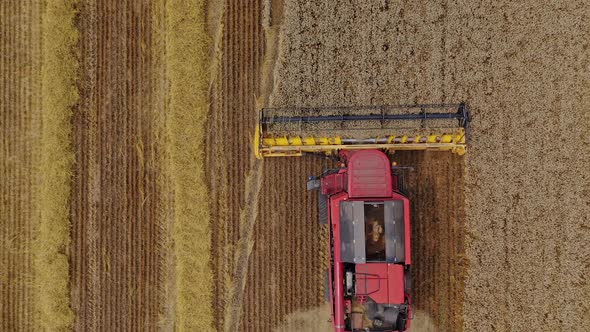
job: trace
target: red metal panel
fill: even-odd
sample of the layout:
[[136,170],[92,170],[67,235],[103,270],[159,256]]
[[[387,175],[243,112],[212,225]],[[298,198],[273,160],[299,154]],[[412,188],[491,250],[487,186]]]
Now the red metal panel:
[[365,264],[356,264],[356,295],[367,295],[377,303],[384,304],[389,303],[387,274],[388,272],[387,267],[388,263],[369,263]]
[[397,304],[404,303],[404,265],[388,263],[369,263],[365,264],[356,264],[356,289],[357,295],[367,295],[373,299],[376,303],[387,304]]
[[331,195],[343,191],[344,187],[346,174],[344,172],[336,174],[332,174],[322,177],[321,190],[322,194]]
[[388,197],[392,195],[392,182],[390,166],[388,157],[382,152],[378,150],[359,150],[347,155],[348,191],[349,197],[353,198],[370,197]]
[[404,303],[404,266],[399,264],[388,264],[387,270],[388,278],[388,293],[389,303],[396,304],[400,303]]
[[348,195],[344,192],[331,196],[329,207],[330,209],[330,222],[332,226],[332,232],[334,239],[334,261],[341,262],[341,249],[340,245],[341,241],[340,234],[340,202],[348,199]]

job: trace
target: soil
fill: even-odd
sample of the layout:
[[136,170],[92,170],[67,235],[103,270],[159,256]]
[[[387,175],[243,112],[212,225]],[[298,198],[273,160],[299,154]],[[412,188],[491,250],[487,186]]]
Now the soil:
[[142,2],[98,1],[82,1],[79,19],[81,63],[81,102],[74,114],[74,148],[76,155],[72,196],[71,295],[72,306],[76,314],[75,330],[156,330],[165,302],[161,302],[163,260],[161,252],[166,219],[159,217],[163,206],[162,189],[158,182],[158,165],[159,146],[156,141],[161,124],[158,120],[164,91],[159,84],[163,77],[155,60],[157,49],[153,31],[158,26],[151,21],[154,14],[150,5]]
[[40,141],[41,115],[40,109],[41,99],[40,74],[41,52],[41,5],[36,1],[11,1],[0,4],[0,44],[2,48],[0,55],[0,129],[0,237],[0,331],[34,331],[38,329],[36,325],[32,247],[37,221],[39,217],[36,207],[36,187],[38,180],[35,169]]

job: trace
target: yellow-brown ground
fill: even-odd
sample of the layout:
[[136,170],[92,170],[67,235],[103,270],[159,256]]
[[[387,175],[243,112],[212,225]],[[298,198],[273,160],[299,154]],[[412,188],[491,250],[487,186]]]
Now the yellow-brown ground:
[[0,322],[3,330],[64,330],[71,326],[74,317],[69,305],[68,265],[70,174],[73,156],[70,141],[71,126],[70,121],[72,106],[78,101],[75,85],[77,65],[75,54],[77,35],[74,25],[74,8],[72,0],[60,0],[45,4],[33,1],[7,2],[0,3],[2,56],[0,66],[2,98],[0,102],[2,142],[0,194],[2,222],[0,257],[2,271],[0,293]]
[[162,153],[156,135],[162,130],[159,115],[162,110],[163,89],[160,82],[163,78],[156,65],[157,54],[153,6],[139,2],[101,1],[83,1],[80,10],[79,26],[81,34],[81,104],[74,114],[74,143],[76,154],[72,206],[72,258],[71,262],[72,306],[76,314],[75,328],[93,330],[154,330],[158,325],[164,304],[160,297],[162,293],[163,245],[167,221],[161,217],[162,191],[158,178],[161,167],[157,159]]
[[[269,331],[280,323],[286,315],[294,311],[319,305],[323,298],[323,264],[318,255],[326,249],[322,240],[326,234],[317,223],[316,196],[305,193],[305,182],[308,175],[319,173],[325,163],[318,164],[316,160],[282,160],[270,161],[252,168],[252,130],[256,120],[256,97],[265,94],[260,85],[264,46],[263,15],[264,8],[262,1],[253,1],[247,6],[231,1],[225,1],[220,64],[214,85],[208,153],[212,195],[213,259],[216,281],[215,302],[217,327],[238,326],[241,331]],[[261,177],[260,190],[245,190],[248,177]],[[258,217],[253,221],[248,218],[250,213],[258,213]],[[250,181],[252,188],[257,181]]]
[[208,115],[209,37],[206,28],[206,6],[203,0],[138,2],[134,1],[57,0],[48,2],[30,1],[5,1],[0,4],[2,53],[0,63],[1,85],[1,207],[2,223],[0,255],[0,330],[101,330],[210,329],[212,322],[208,196],[204,179],[204,123]]
[[32,331],[39,328],[37,315],[35,313],[35,298],[32,243],[39,218],[36,193],[39,184],[36,169],[41,133],[41,6],[35,1],[14,1],[0,3],[0,44],[2,48],[0,55],[0,129],[0,216],[0,330],[7,331],[17,330]]
[[72,306],[76,313],[76,328],[94,330],[138,330],[207,328],[211,323],[210,291],[208,213],[202,171],[202,141],[199,137],[207,115],[208,45],[205,29],[205,9],[202,1],[175,3],[171,1],[140,2],[90,1],[82,2],[79,20],[81,35],[80,51],[82,56],[81,102],[74,115],[76,156],[74,190],[75,196],[72,201]]

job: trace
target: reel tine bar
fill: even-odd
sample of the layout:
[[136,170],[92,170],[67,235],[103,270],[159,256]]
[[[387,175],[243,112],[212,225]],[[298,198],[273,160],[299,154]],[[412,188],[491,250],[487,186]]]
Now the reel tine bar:
[[[364,106],[328,107],[318,108],[320,107],[266,108],[262,109],[260,124],[263,125],[298,122],[300,129],[302,124],[307,124],[321,122],[335,122],[340,121],[343,123],[353,121],[380,121],[382,129],[386,120],[419,120],[421,123],[421,128],[426,128],[426,124],[428,120],[445,120],[458,119],[459,126],[467,130],[469,121],[469,115],[467,105],[462,103],[460,104],[428,104],[406,105],[398,105],[390,106],[386,105],[374,106]],[[419,109],[419,113],[397,114],[390,114],[388,111],[400,109]],[[439,109],[444,108],[457,110],[455,112],[443,113],[428,113],[427,109]],[[340,113],[335,115],[318,115],[323,111],[334,111]],[[355,111],[361,111],[359,114],[351,115]]]

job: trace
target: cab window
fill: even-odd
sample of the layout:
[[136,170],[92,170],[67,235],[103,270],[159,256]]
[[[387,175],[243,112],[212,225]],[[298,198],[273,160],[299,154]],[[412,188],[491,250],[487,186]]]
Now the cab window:
[[375,262],[382,261],[386,261],[385,227],[384,208],[383,203],[374,203],[366,202],[364,205],[365,239],[366,260]]

